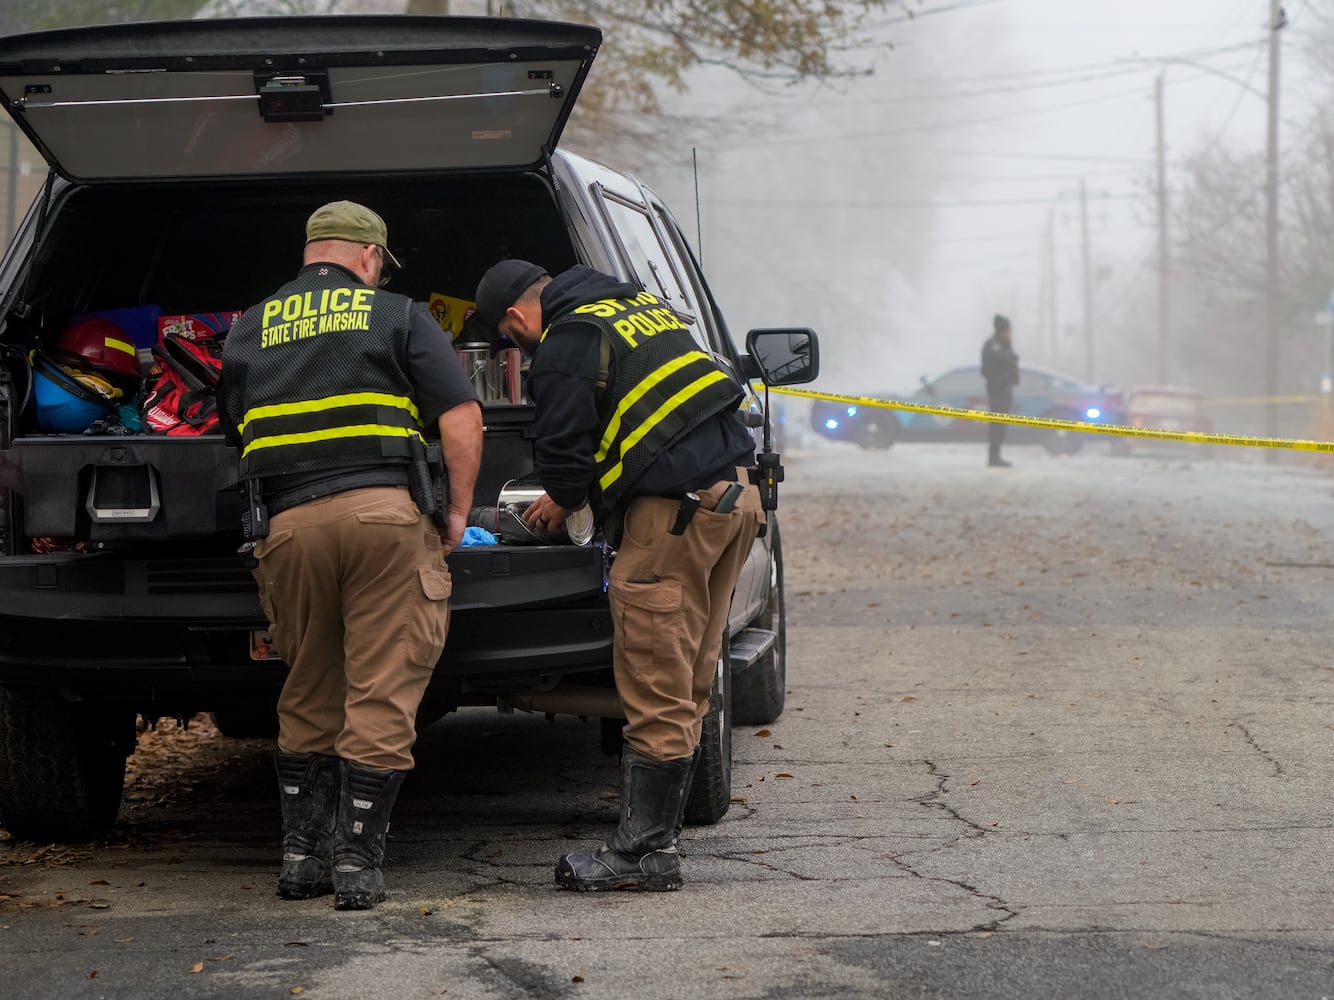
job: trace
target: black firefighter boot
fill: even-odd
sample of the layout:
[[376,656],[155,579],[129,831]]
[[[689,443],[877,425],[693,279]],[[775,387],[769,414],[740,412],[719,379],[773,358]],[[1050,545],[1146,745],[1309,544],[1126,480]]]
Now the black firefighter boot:
[[673,891],[683,886],[676,836],[694,757],[658,762],[626,747],[621,757],[622,788],[621,815],[617,831],[592,854],[568,854],[561,857],[554,870],[557,883],[578,891],[634,890]]
[[285,752],[280,750],[275,753],[283,825],[283,857],[276,895],[286,899],[302,900],[315,898],[333,891],[330,868],[340,784],[339,758],[322,754]]
[[342,763],[342,783],[333,853],[333,881],[336,910],[366,910],[385,900],[384,881],[381,866],[384,862],[385,844],[390,814],[406,772],[375,769],[344,759]]
[[689,764],[674,827],[674,841],[679,842],[685,823],[685,814],[686,806],[692,790],[694,778],[697,772],[702,752],[698,745],[689,759]]

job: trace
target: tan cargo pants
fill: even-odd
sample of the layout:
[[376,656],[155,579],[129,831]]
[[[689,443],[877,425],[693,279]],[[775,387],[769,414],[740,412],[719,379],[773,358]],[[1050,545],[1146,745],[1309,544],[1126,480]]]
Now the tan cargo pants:
[[738,469],[738,480],[747,486],[733,511],[718,515],[712,509],[731,479],[699,492],[702,504],[682,536],[669,535],[681,502],[675,498],[639,497],[632,500],[625,515],[622,542],[611,569],[608,590],[614,625],[614,674],[618,694],[627,717],[624,738],[634,750],[654,760],[669,760],[690,756],[698,746],[734,587],[764,517],[757,488],[748,482],[746,469]]
[[335,755],[378,769],[411,770],[417,708],[447,638],[451,582],[438,532],[416,507],[405,488],[379,487],[353,490],[312,501],[272,517],[270,535],[257,543],[255,576],[274,645],[290,669],[279,700],[279,748],[287,752]]

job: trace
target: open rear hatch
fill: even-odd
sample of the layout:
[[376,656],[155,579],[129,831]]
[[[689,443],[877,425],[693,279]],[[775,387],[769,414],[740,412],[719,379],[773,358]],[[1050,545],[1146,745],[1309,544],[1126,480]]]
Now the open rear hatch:
[[532,167],[542,162],[555,146],[601,41],[601,31],[588,26],[514,19],[382,16],[326,16],[183,21],[152,25],[110,25],[0,37],[0,93],[10,114],[60,175],[81,182],[151,179],[250,178]]

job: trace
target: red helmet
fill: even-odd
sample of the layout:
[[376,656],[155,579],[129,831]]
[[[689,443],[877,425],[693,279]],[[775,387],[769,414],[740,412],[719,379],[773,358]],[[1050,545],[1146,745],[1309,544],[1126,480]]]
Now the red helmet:
[[115,323],[105,319],[90,317],[72,322],[61,334],[52,353],[56,359],[73,365],[90,367],[118,381],[137,382],[141,375],[137,352],[131,336]]

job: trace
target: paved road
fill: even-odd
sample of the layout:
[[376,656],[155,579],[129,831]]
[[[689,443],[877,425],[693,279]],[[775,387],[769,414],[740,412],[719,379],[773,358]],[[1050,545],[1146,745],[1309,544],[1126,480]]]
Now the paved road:
[[790,619],[789,709],[776,725],[736,732],[735,806],[719,825],[686,832],[687,888],[678,894],[587,896],[556,890],[550,878],[555,855],[608,833],[616,812],[614,762],[599,755],[596,723],[466,711],[426,731],[392,831],[389,903],[368,914],[335,914],[328,900],[284,904],[273,896],[277,812],[265,744],[221,739],[206,726],[145,734],[118,830],[95,845],[8,845],[0,859],[0,995],[33,997],[307,997],[1300,998],[1334,998],[1334,642],[1334,479],[1327,468],[1242,461],[1254,455],[1110,458],[1099,445],[1067,460],[1016,447],[1014,470],[986,470],[982,447],[904,446],[881,454],[834,446],[790,455],[782,508]]

